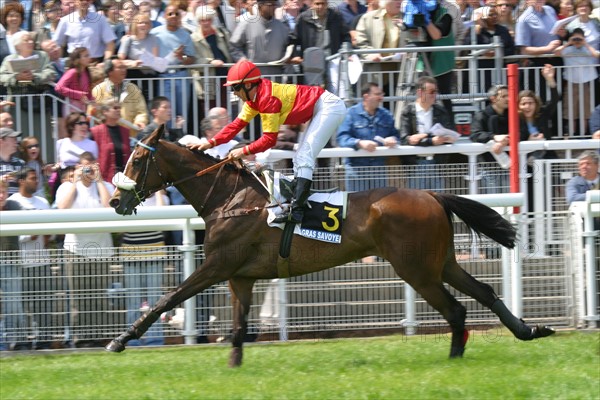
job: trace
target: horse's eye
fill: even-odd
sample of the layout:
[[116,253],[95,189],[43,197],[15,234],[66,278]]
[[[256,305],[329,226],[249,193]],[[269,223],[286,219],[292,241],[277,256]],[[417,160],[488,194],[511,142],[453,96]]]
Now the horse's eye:
[[140,160],[138,158],[134,158],[136,159],[133,159],[133,164],[134,166],[138,166],[140,164]]

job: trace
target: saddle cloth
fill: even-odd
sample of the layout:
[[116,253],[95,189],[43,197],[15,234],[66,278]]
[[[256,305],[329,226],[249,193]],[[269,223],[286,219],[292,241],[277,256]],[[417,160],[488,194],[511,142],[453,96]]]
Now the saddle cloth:
[[[347,198],[348,192],[336,191],[329,193],[312,193],[308,199],[309,206],[305,212],[302,223],[296,225],[294,233],[307,238],[330,243],[341,243],[341,233],[343,220],[346,215]],[[290,183],[291,179],[275,171],[272,180],[270,174],[267,178],[269,189],[274,203],[284,204],[289,200],[281,192],[281,187],[280,180],[285,179]],[[267,222],[270,227],[284,228],[285,223],[273,223],[273,221],[282,210],[277,205],[268,209],[268,215]]]

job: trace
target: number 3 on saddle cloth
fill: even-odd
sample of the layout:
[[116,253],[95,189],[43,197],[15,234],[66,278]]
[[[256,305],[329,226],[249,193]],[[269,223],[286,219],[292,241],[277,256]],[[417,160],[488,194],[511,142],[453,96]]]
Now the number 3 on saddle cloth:
[[[332,243],[341,243],[341,235],[343,220],[346,216],[347,192],[337,191],[331,192],[313,192],[308,199],[309,206],[305,211],[303,220],[301,224],[296,225],[294,233],[307,238]],[[286,203],[290,201],[291,192],[287,193],[291,182],[288,178],[276,172],[271,187],[271,193],[275,200],[280,203]],[[269,226],[283,229],[286,223],[272,223],[272,221],[277,215],[278,207],[271,207],[269,210],[269,215],[267,219]]]

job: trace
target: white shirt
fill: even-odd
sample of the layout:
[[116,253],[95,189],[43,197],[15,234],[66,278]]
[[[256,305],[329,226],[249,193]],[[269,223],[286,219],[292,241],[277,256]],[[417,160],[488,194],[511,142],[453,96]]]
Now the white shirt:
[[[42,263],[49,260],[47,252],[43,251],[45,247],[44,239],[44,235],[19,235],[19,241],[22,259],[30,264],[36,261]],[[15,193],[8,198],[17,202],[26,210],[46,210],[51,208],[48,202],[45,198],[39,196],[25,197],[19,193]]]
[[[110,257],[114,254],[112,237],[110,233],[101,232],[103,233],[88,233],[84,234],[80,233],[75,234],[69,233],[65,234],[64,249],[81,256],[85,256],[90,258],[105,257]],[[99,208],[103,208],[95,181],[88,188],[82,182],[76,182],[76,197],[70,209]],[[59,203],[68,193],[74,184],[71,182],[65,182],[59,186],[56,195],[56,202]],[[110,194],[114,191],[114,187],[107,182],[103,182]]]
[[417,103],[415,103],[416,116],[417,126],[417,133],[429,133],[430,130],[433,124],[433,107],[431,107],[426,111]]

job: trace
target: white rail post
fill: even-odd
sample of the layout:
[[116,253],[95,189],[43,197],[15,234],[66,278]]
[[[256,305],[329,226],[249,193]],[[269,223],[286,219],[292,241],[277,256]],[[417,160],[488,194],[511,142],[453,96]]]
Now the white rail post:
[[585,318],[588,322],[589,328],[595,328],[599,317],[597,307],[597,298],[596,269],[598,268],[596,264],[595,245],[595,239],[598,234],[594,229],[592,205],[600,203],[600,191],[594,190],[586,192],[586,211],[584,217],[584,222],[585,226],[583,235],[584,237],[586,284],[587,288],[586,293],[586,301],[587,309]]
[[277,297],[279,309],[279,341],[288,341],[288,317],[286,283],[286,279],[278,279],[277,284],[277,289],[278,293]]
[[[182,245],[177,247],[183,254],[183,280],[187,279],[195,270],[195,263],[194,256],[196,248],[195,243],[195,233],[191,226],[190,219],[186,217],[183,232],[183,236]],[[183,332],[185,345],[196,344],[197,330],[195,329],[196,319],[196,296],[193,296],[184,302],[184,328]]]

